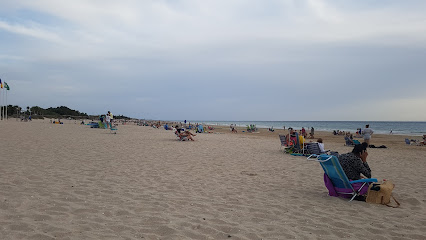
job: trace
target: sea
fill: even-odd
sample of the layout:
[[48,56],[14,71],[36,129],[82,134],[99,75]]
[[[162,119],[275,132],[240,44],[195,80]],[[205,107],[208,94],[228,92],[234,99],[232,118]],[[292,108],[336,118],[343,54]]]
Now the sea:
[[283,129],[283,128],[287,129],[290,127],[299,131],[303,127],[309,131],[312,126],[315,130],[322,131],[328,131],[332,132],[334,130],[355,132],[359,128],[364,129],[366,124],[369,124],[371,129],[376,133],[381,134],[389,134],[392,130],[392,134],[402,135],[421,136],[426,134],[426,122],[396,121],[188,121],[192,123],[201,123],[208,125],[229,126],[233,124],[240,127],[245,127],[248,125],[254,124],[258,128],[266,128]]

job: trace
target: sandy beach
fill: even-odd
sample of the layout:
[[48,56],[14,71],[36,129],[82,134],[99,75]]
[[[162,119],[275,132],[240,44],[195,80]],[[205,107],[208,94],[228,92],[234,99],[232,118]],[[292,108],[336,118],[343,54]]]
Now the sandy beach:
[[[368,161],[374,178],[392,180],[395,184],[394,195],[401,203],[400,209],[337,198],[329,196],[323,182],[323,171],[318,163],[307,161],[305,157],[291,156],[280,151],[279,130],[272,133],[262,130],[259,134],[246,133],[230,134],[228,128],[213,130],[211,134],[197,134],[194,142],[179,142],[171,131],[144,126],[128,125],[119,125],[117,134],[111,134],[109,130],[95,129],[69,121],[62,125],[50,124],[48,120],[40,120],[29,122],[18,122],[13,119],[6,122],[0,122],[1,149],[0,162],[0,239],[243,239],[426,239],[426,146],[405,145],[404,136],[392,135],[373,135],[371,143],[377,146],[386,145],[387,149],[369,149]],[[325,147],[343,154],[353,149],[344,145],[343,136],[334,136],[330,133],[322,132],[315,135],[324,139]]]

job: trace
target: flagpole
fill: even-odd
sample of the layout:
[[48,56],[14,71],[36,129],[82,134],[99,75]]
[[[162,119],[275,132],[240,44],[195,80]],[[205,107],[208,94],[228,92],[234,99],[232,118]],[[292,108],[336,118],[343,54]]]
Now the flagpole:
[[2,94],[1,94],[3,89],[1,87],[0,89],[0,120],[4,120],[2,116],[3,110],[3,101]]
[[[7,100],[7,90],[4,89],[6,88],[3,88],[5,92],[4,91],[4,96],[5,100],[4,103],[6,106]],[[5,120],[6,122],[7,118],[5,117],[6,115],[5,116],[6,108],[8,107],[4,106],[3,109],[3,117]]]
[[4,113],[3,113],[5,121],[7,120],[7,115],[6,117],[7,113],[6,115],[7,107],[7,90],[4,85],[4,88],[3,88],[5,92],[4,95],[5,99],[4,103],[5,105],[3,109]]
[[6,97],[5,99],[6,95],[6,92],[5,92],[3,87],[3,99],[4,97],[3,102],[3,120],[6,121],[5,116],[5,106],[4,106],[6,101]]
[[8,93],[7,95],[8,91],[6,88],[6,122],[8,119],[8,112],[7,99]]
[[3,118],[6,122],[5,114],[5,110],[6,96],[6,92],[4,92],[3,96],[4,94],[3,98],[4,96],[4,100],[3,105],[4,103],[3,108]]

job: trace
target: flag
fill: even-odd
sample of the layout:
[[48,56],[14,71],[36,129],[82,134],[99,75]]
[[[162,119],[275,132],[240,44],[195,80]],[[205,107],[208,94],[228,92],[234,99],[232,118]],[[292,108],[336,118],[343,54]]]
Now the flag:
[[0,88],[3,88],[3,85],[1,79],[0,80]]
[[7,83],[5,81],[4,83],[4,87],[8,90],[10,90],[10,89]]

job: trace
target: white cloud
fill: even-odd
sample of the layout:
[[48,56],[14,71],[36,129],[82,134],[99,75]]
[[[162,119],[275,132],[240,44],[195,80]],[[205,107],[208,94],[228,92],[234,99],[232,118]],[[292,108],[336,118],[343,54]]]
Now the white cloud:
[[[426,60],[424,55],[410,53],[406,49],[422,52],[426,46],[426,5],[417,6],[410,1],[387,3],[378,2],[372,7],[363,2],[337,2],[329,0],[232,0],[208,0],[204,1],[186,0],[167,1],[107,0],[77,0],[71,1],[39,0],[35,1],[17,0],[0,2],[0,27],[6,34],[1,46],[0,65],[19,80],[30,79],[44,84],[56,96],[66,92],[69,96],[81,96],[85,94],[101,98],[113,91],[110,87],[117,81],[123,82],[112,95],[142,104],[154,102],[162,107],[177,97],[176,88],[182,87],[189,93],[181,98],[211,104],[209,115],[220,114],[220,110],[213,110],[228,103],[246,101],[248,105],[255,105],[260,98],[265,107],[262,111],[267,119],[270,107],[281,101],[281,94],[287,94],[291,91],[315,93],[332,89],[359,91],[360,87],[350,87],[357,81],[364,83],[372,82],[371,87],[377,94],[368,94],[365,112],[374,113],[377,102],[392,90],[380,88],[380,84],[389,81],[401,89],[397,81],[403,80],[413,88],[426,71],[413,67]],[[218,87],[212,87],[212,83],[231,85],[235,91],[226,91]],[[419,105],[400,100],[411,109],[411,116],[416,116],[412,107]],[[345,106],[339,105],[335,109],[343,108],[354,109],[352,105]],[[70,82],[85,87],[75,89]],[[36,99],[30,90],[25,95]],[[352,120],[358,116],[347,111]],[[327,100],[331,110],[335,103]],[[375,107],[369,107],[368,101],[373,102]],[[246,112],[244,116],[248,118],[251,112]],[[388,61],[402,57],[400,61]],[[160,116],[163,112],[151,113]],[[236,111],[235,118],[242,112]],[[381,106],[388,112],[392,110]],[[282,115],[274,114],[277,119]],[[272,103],[268,106],[266,99]]]
[[353,11],[350,7],[346,8],[335,6],[333,1],[314,0],[298,1],[193,1],[189,0],[181,1],[89,1],[79,0],[67,2],[50,0],[40,0],[38,1],[19,1],[15,4],[22,9],[27,9],[49,15],[65,21],[60,23],[64,26],[55,26],[53,31],[47,26],[20,25],[0,22],[0,27],[17,33],[65,44],[67,48],[62,48],[56,56],[68,56],[72,58],[102,57],[157,56],[162,53],[171,57],[184,53],[199,52],[206,48],[230,46],[245,44],[246,50],[254,49],[263,43],[286,46],[309,44],[374,44],[399,46],[413,43],[425,46],[426,34],[426,21],[422,13],[403,11],[391,7]]
[[56,34],[40,28],[41,27],[33,26],[28,26],[17,24],[10,24],[6,22],[0,20],[0,29],[2,29],[13,33],[20,34],[37,38],[53,42],[59,43],[63,42],[61,38]]

